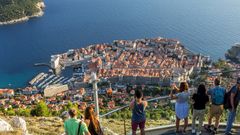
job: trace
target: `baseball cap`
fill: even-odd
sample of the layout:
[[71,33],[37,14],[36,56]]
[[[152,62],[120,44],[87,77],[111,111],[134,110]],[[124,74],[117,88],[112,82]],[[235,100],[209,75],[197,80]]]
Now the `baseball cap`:
[[238,77],[237,80],[237,84],[240,84],[240,77]]

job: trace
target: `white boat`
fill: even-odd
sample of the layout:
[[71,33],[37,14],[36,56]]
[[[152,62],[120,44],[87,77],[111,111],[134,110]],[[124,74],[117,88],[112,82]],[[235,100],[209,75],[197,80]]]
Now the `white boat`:
[[44,73],[40,73],[30,81],[29,84],[32,85],[40,78],[44,75]]
[[50,75],[49,77],[44,80],[42,80],[44,81],[40,83],[37,87],[41,87],[48,81],[56,75]]

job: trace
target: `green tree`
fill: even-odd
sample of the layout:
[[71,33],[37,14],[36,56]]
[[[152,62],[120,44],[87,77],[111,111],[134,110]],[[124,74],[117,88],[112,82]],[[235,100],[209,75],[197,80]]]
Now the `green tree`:
[[15,111],[12,109],[8,109],[10,110],[5,111],[5,114],[9,116],[13,116],[16,115]]
[[38,12],[39,12],[39,8],[37,8],[36,4],[41,0],[0,0],[0,22],[8,21],[21,18],[26,16],[30,16]]
[[31,110],[27,108],[28,109],[24,109],[20,108],[21,109],[16,110],[16,114],[20,116],[30,117],[31,115]]
[[41,101],[35,106],[35,108],[31,110],[31,115],[34,116],[45,116],[45,117],[50,115],[49,110],[45,102]]
[[67,109],[73,108],[73,103],[70,101],[69,100],[67,106],[66,104]]
[[58,111],[51,111],[51,115],[54,116],[59,116],[60,114],[60,112]]
[[225,77],[231,77],[231,72],[233,69],[229,66],[225,66],[223,69],[223,71],[222,76]]
[[68,101],[67,105],[63,106],[63,110],[61,111],[67,111],[75,106],[73,104],[71,101]]
[[227,62],[222,59],[217,59],[219,60],[213,63],[213,64],[216,68],[220,68],[221,69],[225,67],[226,63]]
[[118,119],[119,117],[120,116],[116,113],[113,113],[110,117],[114,119]]
[[158,86],[157,86],[153,88],[152,94],[155,95],[161,95],[162,91],[160,87]]
[[148,110],[146,113],[146,118],[149,119],[150,119],[150,112]]

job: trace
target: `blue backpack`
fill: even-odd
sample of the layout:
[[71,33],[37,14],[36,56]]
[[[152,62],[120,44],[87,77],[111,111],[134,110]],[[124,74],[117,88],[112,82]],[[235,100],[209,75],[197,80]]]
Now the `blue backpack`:
[[212,100],[213,104],[218,105],[222,105],[224,103],[224,99],[225,91],[223,88],[218,88],[220,89],[216,89],[213,91],[213,95]]

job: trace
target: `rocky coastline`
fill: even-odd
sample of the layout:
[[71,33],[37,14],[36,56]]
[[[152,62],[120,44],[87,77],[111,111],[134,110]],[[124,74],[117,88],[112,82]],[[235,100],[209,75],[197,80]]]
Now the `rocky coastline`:
[[45,6],[44,2],[38,2],[36,5],[37,8],[39,8],[39,12],[36,13],[30,16],[26,16],[21,18],[10,20],[11,21],[0,22],[0,25],[6,25],[13,24],[25,21],[27,21],[31,18],[38,17],[40,17],[44,15],[43,8],[44,10]]

